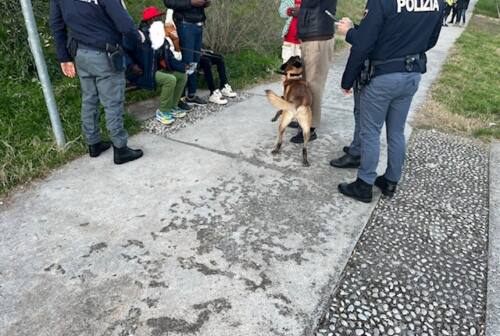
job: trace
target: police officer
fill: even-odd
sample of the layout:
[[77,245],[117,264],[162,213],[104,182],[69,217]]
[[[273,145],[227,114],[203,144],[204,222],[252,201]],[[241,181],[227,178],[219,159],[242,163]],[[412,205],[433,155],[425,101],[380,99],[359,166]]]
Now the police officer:
[[[394,194],[401,175],[405,154],[405,146],[404,129],[411,101],[418,88],[422,73],[426,72],[426,61],[425,52],[435,46],[439,36],[444,6],[443,0],[368,0],[364,17],[358,27],[354,28],[351,19],[343,18],[337,27],[339,33],[346,34],[346,41],[352,45],[347,65],[343,75],[341,86],[346,94],[350,93],[355,82],[366,60],[371,61],[367,71],[371,74],[371,80],[361,89],[359,102],[360,114],[361,162],[356,182],[339,184],[339,192],[360,201],[367,202],[372,201],[372,188],[374,184],[381,189],[383,194],[390,197]],[[387,168],[384,175],[377,177],[376,170],[378,165],[380,149],[380,131],[385,122],[387,131],[388,153]]]
[[124,58],[121,47],[123,35],[127,35],[137,43],[143,43],[144,37],[136,28],[133,21],[120,0],[50,0],[50,24],[56,47],[57,57],[64,75],[73,78],[78,74],[81,83],[82,105],[82,129],[89,147],[89,153],[91,157],[96,157],[111,147],[111,143],[102,141],[99,128],[99,100],[104,107],[106,118],[106,123],[114,148],[114,164],[122,164],[139,158],[144,154],[140,149],[135,150],[128,147],[127,142],[128,135],[124,127],[124,93],[125,89]]

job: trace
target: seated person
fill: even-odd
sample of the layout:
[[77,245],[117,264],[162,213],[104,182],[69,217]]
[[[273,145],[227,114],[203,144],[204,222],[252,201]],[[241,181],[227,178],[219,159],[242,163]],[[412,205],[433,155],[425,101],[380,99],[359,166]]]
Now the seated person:
[[[202,49],[202,52],[199,63],[199,68],[203,70],[204,77],[210,91],[209,102],[222,105],[228,102],[224,97],[235,98],[237,95],[232,89],[228,82],[225,66],[224,59],[222,55],[209,50]],[[219,89],[216,88],[212,72],[212,65],[216,65],[219,76]]]
[[156,119],[163,124],[168,125],[173,123],[176,118],[183,118],[186,114],[185,109],[179,107],[181,97],[187,81],[187,72],[190,67],[175,57],[171,48],[172,42],[165,38],[165,27],[162,19],[165,14],[158,11],[157,7],[148,7],[143,12],[142,20],[139,25],[139,29],[146,37],[147,50],[127,50],[127,43],[124,43],[124,47],[129,55],[130,59],[127,74],[127,78],[132,82],[146,89],[154,89],[157,85],[161,86],[160,105],[156,112]]

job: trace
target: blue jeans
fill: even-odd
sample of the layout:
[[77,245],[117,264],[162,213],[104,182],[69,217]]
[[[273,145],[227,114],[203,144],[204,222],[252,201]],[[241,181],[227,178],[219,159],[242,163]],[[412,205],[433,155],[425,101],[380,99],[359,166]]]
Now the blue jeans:
[[360,128],[361,150],[361,165],[358,171],[358,177],[372,186],[377,176],[376,170],[379,162],[381,127],[386,124],[388,151],[387,169],[384,175],[386,179],[396,183],[400,180],[405,157],[405,143],[404,130],[409,109],[414,95],[418,89],[421,77],[421,73],[403,73],[394,73],[377,76],[360,93]]
[[126,81],[124,71],[118,72],[114,72],[111,67],[105,52],[83,49],[79,48],[75,60],[76,66],[81,85],[82,103],[82,109],[81,113],[82,123],[82,129],[88,144],[93,145],[101,141],[99,122],[99,102],[103,105],[106,118],[106,126],[114,146],[120,148],[126,146],[128,135],[124,127],[124,94]]
[[[203,34],[203,27],[193,23],[185,22],[181,22],[177,27],[180,40],[180,45],[182,50],[183,62],[188,63],[194,62],[199,63],[202,44]],[[197,74],[196,72],[189,76],[188,77],[187,87],[188,91],[188,95],[192,96],[196,93],[197,87]]]

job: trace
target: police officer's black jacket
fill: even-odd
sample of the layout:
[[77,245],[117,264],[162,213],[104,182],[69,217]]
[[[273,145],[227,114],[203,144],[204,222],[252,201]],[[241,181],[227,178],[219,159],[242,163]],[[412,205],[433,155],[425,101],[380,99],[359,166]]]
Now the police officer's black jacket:
[[55,40],[57,57],[60,62],[68,62],[72,59],[67,49],[68,31],[71,37],[79,43],[98,50],[105,49],[106,43],[115,44],[121,44],[124,35],[127,35],[137,42],[140,42],[141,38],[132,19],[119,0],[50,0],[50,25]]
[[193,23],[203,22],[206,20],[205,9],[206,5],[201,7],[196,7],[191,5],[191,0],[164,0],[166,7],[174,10],[174,21],[179,22],[185,21]]
[[325,9],[335,16],[337,0],[302,0],[299,13],[298,24],[298,38],[304,41],[322,39],[329,39],[333,37],[334,33],[334,21],[325,13]]
[[[382,61],[394,59],[400,59],[410,55],[421,54],[434,47],[438,39],[441,30],[444,0],[368,0],[364,17],[357,27],[349,30],[346,36],[346,41],[352,45],[351,51],[341,84],[343,89],[351,89],[363,66],[364,61],[368,59],[378,61]],[[407,71],[404,61],[400,60],[375,67],[375,76],[390,73]],[[416,62],[410,72],[425,72],[425,62]]]

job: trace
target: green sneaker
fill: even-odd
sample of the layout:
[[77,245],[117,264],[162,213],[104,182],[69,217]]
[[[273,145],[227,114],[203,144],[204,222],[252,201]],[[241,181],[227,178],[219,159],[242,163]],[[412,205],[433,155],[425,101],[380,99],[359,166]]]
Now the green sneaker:
[[169,125],[173,123],[174,123],[175,119],[174,115],[172,113],[168,112],[162,112],[158,109],[155,116],[156,118],[156,120],[165,125]]
[[176,107],[174,108],[173,108],[171,112],[175,118],[182,118],[186,116],[186,111],[180,108]]

